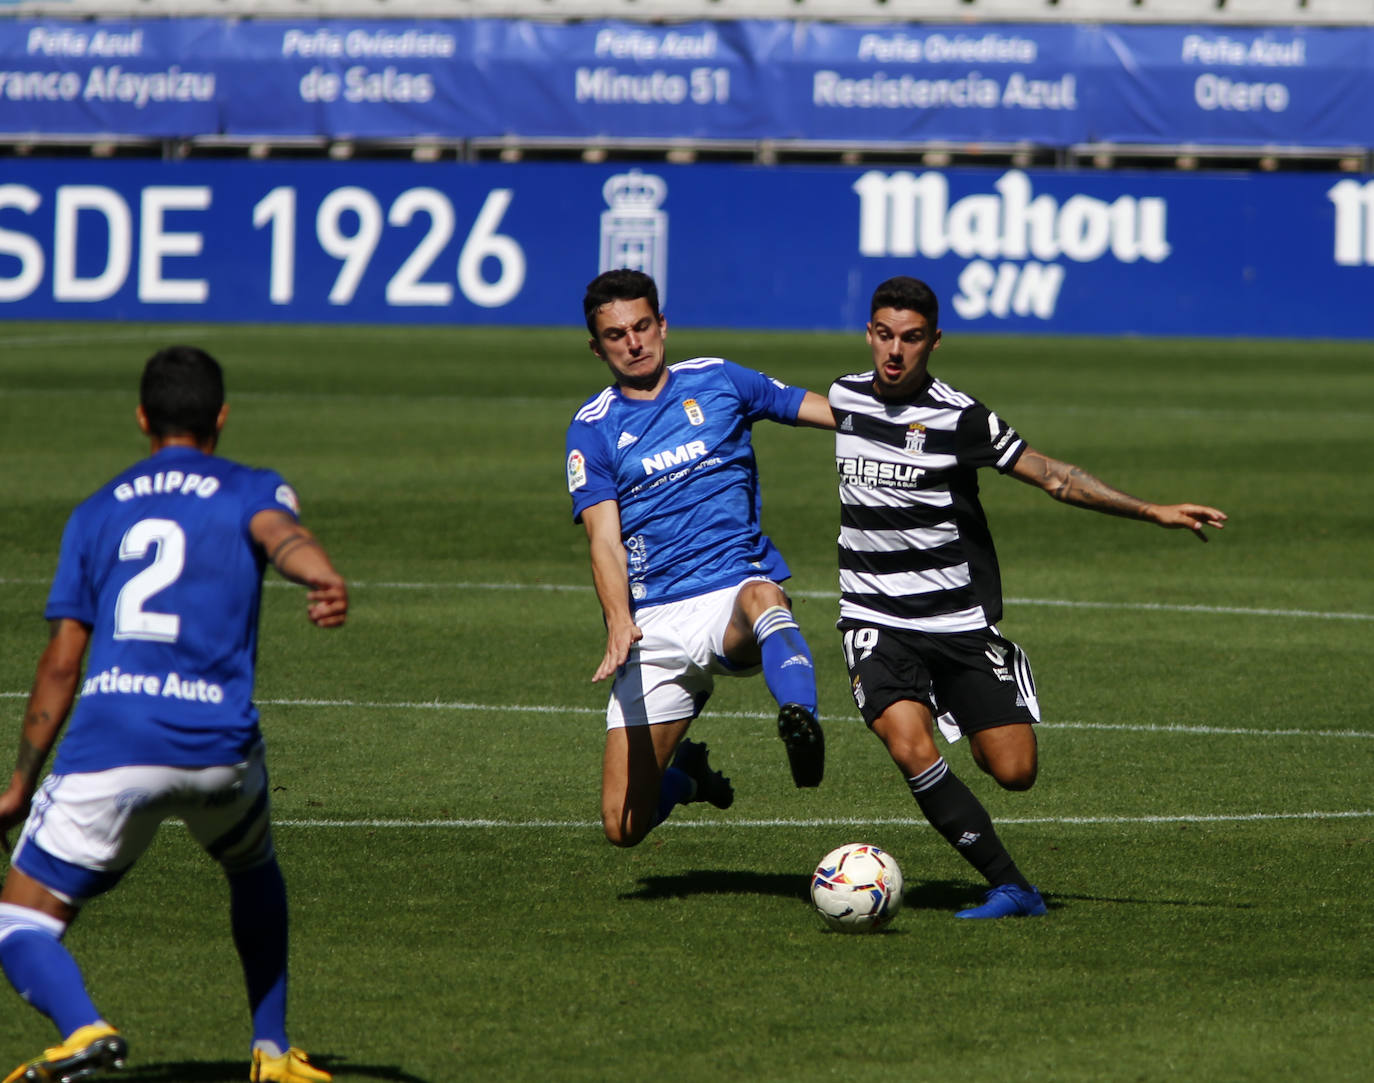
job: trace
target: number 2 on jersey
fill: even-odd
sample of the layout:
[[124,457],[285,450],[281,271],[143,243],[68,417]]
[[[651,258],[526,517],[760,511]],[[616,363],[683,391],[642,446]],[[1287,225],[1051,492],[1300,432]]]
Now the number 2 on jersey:
[[135,523],[122,537],[119,553],[120,561],[143,559],[154,546],[156,550],[152,563],[132,577],[119,592],[115,605],[114,638],[118,640],[133,639],[172,643],[178,639],[180,624],[179,615],[146,610],[144,606],[150,598],[176,581],[184,569],[186,542],[185,533],[177,522],[166,519],[149,518]]

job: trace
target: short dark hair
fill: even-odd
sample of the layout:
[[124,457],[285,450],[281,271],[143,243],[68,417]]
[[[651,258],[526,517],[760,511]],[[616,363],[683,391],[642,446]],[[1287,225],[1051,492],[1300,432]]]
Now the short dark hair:
[[873,294],[870,311],[870,319],[880,308],[890,308],[915,312],[924,316],[931,330],[939,330],[939,301],[933,290],[924,282],[908,276],[897,276],[880,283]]
[[641,271],[624,268],[603,272],[588,284],[583,302],[584,314],[588,330],[596,338],[596,313],[602,305],[619,300],[634,300],[642,298],[647,299],[655,320],[661,317],[658,289],[652,277]]
[[205,351],[194,346],[176,345],[157,351],[145,364],[140,383],[140,403],[147,418],[151,435],[161,438],[176,435],[189,435],[200,441],[215,439],[217,422],[224,402],[223,372],[219,363]]

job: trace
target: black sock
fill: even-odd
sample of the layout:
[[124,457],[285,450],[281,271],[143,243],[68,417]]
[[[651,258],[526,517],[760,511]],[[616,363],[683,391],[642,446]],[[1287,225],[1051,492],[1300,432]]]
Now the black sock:
[[946,761],[942,758],[919,776],[907,780],[913,795],[926,818],[991,885],[1013,884],[1028,889],[1032,887],[1018,869],[997,835],[990,816],[969,788],[950,770]]

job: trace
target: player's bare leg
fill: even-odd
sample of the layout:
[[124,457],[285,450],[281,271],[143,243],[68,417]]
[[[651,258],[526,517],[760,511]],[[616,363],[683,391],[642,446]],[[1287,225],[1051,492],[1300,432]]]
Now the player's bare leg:
[[761,649],[754,632],[755,621],[768,609],[777,606],[790,610],[786,594],[778,584],[767,580],[752,580],[741,585],[735,600],[730,622],[724,637],[725,654],[730,661],[741,668],[757,665],[762,661]]
[[914,700],[902,700],[891,705],[873,724],[872,730],[885,744],[893,761],[908,779],[921,774],[942,758],[935,742],[932,714],[927,706]]
[[1032,724],[1026,723],[1015,723],[974,732],[969,739],[972,756],[977,766],[997,781],[1003,788],[1014,791],[1028,790],[1034,785],[1038,770],[1037,742]]
[[612,728],[607,730],[603,762],[602,791],[602,820],[606,838],[615,845],[627,848],[638,844],[661,819],[659,812],[661,787],[664,773],[691,720],[684,719],[675,722]]
[[68,925],[74,920],[78,912],[76,907],[55,895],[43,885],[12,865],[6,874],[3,889],[0,893],[0,902],[28,908],[53,917]]

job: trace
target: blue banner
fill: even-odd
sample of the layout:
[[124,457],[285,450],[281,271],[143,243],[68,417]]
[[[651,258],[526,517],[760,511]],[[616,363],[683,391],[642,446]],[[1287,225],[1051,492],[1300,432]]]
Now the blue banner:
[[873,286],[895,273],[929,280],[943,298],[943,326],[980,332],[1374,338],[1374,177],[1327,174],[1068,173],[1010,170],[906,170],[699,165],[632,168],[575,164],[461,164],[7,159],[0,163],[0,315],[18,319],[175,320],[563,325],[579,323],[582,287],[602,269],[634,265],[656,276],[673,321],[685,326],[849,330],[863,327]]
[[1187,142],[1206,145],[1366,147],[1374,144],[1374,28],[1111,26],[1099,28],[1096,91],[1089,136],[1096,141],[1151,144]]
[[1086,124],[1082,39],[1095,31],[1068,25],[954,27],[918,25],[887,27],[810,23],[800,25],[789,40],[790,48],[770,65],[780,74],[774,94],[783,131],[789,138],[875,142],[939,141],[1068,144],[1079,141]]
[[22,19],[0,20],[0,133],[171,138],[197,137],[526,139],[795,140],[830,144],[940,142],[1068,146],[1088,143],[1355,148],[1374,147],[1374,27],[1267,28],[1074,24],[877,25],[753,20],[660,24],[601,21],[559,23],[528,20],[242,20],[193,18],[88,22]]

